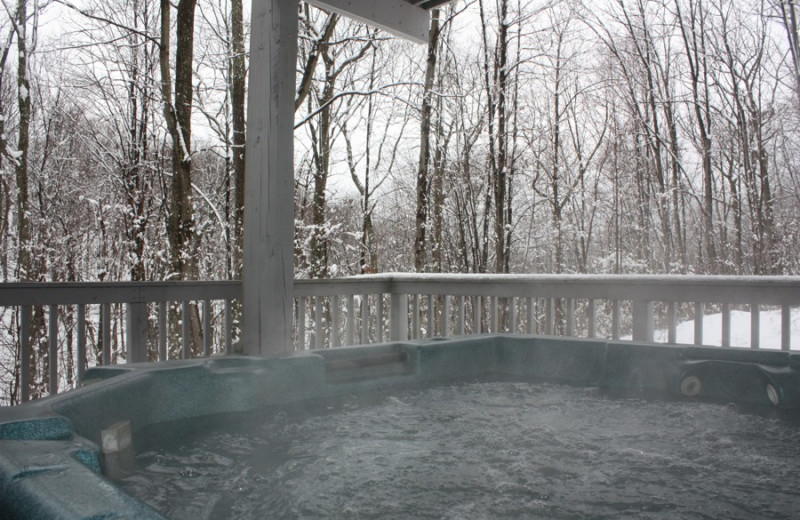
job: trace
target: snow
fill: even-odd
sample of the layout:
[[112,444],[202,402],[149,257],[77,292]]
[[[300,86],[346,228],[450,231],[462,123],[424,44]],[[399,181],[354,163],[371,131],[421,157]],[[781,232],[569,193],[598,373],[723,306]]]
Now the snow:
[[[781,310],[776,310],[760,311],[760,349],[781,349]],[[751,321],[750,313],[745,311],[731,311],[730,315],[731,321],[730,340],[731,346],[750,347]],[[703,344],[710,346],[721,346],[722,328],[722,313],[704,315],[703,324]],[[795,350],[800,350],[800,308],[792,308],[790,315],[790,349]],[[690,344],[694,343],[694,320],[679,323],[676,330],[676,338],[678,343]],[[656,330],[654,336],[656,342],[667,342],[668,330]]]

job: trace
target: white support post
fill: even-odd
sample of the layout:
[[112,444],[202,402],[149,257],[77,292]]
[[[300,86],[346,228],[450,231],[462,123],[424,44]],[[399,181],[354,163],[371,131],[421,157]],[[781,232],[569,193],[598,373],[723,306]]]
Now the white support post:
[[243,276],[243,331],[245,352],[250,355],[285,353],[292,350],[291,335],[293,296],[293,250],[294,208],[293,126],[297,44],[298,0],[253,0],[252,6],[246,147],[245,216]]

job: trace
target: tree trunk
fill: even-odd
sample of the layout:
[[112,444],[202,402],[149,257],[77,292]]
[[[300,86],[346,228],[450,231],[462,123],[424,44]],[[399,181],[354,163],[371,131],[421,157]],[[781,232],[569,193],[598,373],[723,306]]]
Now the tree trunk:
[[242,0],[231,0],[231,31],[230,84],[232,131],[232,172],[234,180],[233,235],[233,245],[232,274],[235,279],[240,279],[243,257],[244,185],[245,187],[245,94],[246,78],[243,9]]
[[431,153],[430,149],[432,120],[432,94],[436,69],[439,28],[439,10],[435,8],[432,12],[427,52],[425,80],[422,101],[420,135],[420,147],[416,187],[416,208],[414,254],[414,263],[416,272],[423,272],[427,270],[427,252],[428,244],[427,231],[430,208],[429,192],[430,188],[430,171]]
[[495,266],[495,273],[509,273],[509,252],[506,237],[506,226],[511,224],[506,221],[506,217],[508,165],[507,154],[508,148],[506,127],[507,120],[506,105],[508,41],[508,0],[501,0],[500,4],[497,58],[495,66],[495,73],[497,77],[496,105],[497,117],[497,147],[496,172],[494,176],[494,202]]
[[170,189],[170,199],[167,231],[170,248],[170,258],[173,278],[183,280],[194,279],[198,276],[196,260],[197,242],[199,238],[195,235],[191,191],[191,123],[193,84],[194,14],[197,0],[179,0],[177,11],[174,99],[173,103],[170,67],[170,30],[171,6],[169,0],[161,0],[161,37],[160,60],[165,119],[172,143],[172,165],[173,173]]
[[19,0],[17,6],[16,20],[17,30],[17,49],[18,53],[17,74],[19,125],[17,147],[18,155],[15,166],[15,172],[17,188],[17,215],[18,237],[17,278],[20,281],[32,280],[32,261],[30,247],[31,232],[29,200],[28,160],[29,152],[29,131],[31,119],[31,102],[27,66],[28,51],[27,46],[27,0]]

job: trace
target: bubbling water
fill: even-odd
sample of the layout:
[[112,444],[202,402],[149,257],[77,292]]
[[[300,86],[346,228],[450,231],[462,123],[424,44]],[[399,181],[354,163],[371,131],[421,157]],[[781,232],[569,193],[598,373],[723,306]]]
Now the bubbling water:
[[747,413],[732,405],[697,402],[652,401],[635,398],[612,398],[600,390],[545,384],[478,382],[351,398],[307,407],[266,411],[258,415],[226,417],[226,425],[209,430],[192,424],[157,448],[149,446],[137,455],[139,470],[119,482],[123,488],[172,519],[296,519],[337,518],[360,519],[495,519],[499,518],[552,519],[795,518],[800,506],[800,429],[774,413]]

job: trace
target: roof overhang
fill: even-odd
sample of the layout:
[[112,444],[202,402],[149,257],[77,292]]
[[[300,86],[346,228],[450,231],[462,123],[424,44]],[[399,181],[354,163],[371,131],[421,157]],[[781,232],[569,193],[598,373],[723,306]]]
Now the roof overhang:
[[324,9],[333,11],[361,21],[417,43],[427,43],[430,19],[429,10],[440,6],[453,0],[306,0],[311,4]]

